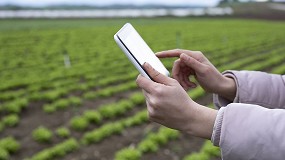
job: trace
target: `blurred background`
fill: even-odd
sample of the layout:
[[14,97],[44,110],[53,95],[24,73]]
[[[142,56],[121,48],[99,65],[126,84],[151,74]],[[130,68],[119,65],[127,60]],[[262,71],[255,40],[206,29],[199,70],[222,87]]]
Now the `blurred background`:
[[148,17],[175,16],[179,17],[192,16],[224,16],[229,15],[237,17],[265,18],[278,19],[282,19],[284,15],[284,5],[281,3],[285,0],[248,0],[250,1],[242,0],[243,1],[235,0],[218,0],[200,1],[192,0],[164,1],[138,0],[134,1],[128,0],[120,1],[111,0],[101,1],[83,0],[83,1],[51,0],[36,1],[30,0],[2,0],[0,3],[1,8],[0,18],[102,18],[123,17],[121,18],[130,17]]
[[[279,0],[210,0],[206,1],[190,0],[99,0],[95,1],[89,0],[74,1],[70,0],[0,0],[0,7],[0,160],[18,160],[22,159],[43,160],[57,159],[64,160],[137,160],[141,159],[146,160],[154,159],[159,160],[221,160],[219,148],[212,145],[210,141],[188,135],[178,131],[166,128],[158,124],[148,121],[144,96],[135,83],[138,72],[115,43],[113,36],[125,23],[131,22],[154,52],[177,48],[202,51],[205,55],[221,72],[227,70],[256,70],[278,74],[285,74],[285,21],[285,0]],[[198,103],[213,108],[212,99],[212,94],[204,92],[200,86],[188,91],[189,96]],[[175,58],[161,60],[170,72]]]

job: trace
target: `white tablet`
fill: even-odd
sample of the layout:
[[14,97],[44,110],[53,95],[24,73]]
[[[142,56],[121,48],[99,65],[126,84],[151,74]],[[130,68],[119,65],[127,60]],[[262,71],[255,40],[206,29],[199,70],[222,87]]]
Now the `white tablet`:
[[148,78],[151,79],[147,72],[143,69],[142,65],[146,62],[147,62],[154,68],[159,72],[167,76],[169,76],[169,72],[168,71],[162,63],[155,55],[154,53],[138,33],[130,23],[126,23],[114,36],[115,41],[122,50],[137,69],[143,76]]

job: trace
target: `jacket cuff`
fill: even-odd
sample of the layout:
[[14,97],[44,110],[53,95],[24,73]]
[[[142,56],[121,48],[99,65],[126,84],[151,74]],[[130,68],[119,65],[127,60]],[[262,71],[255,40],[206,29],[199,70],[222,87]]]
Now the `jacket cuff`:
[[222,73],[224,76],[234,79],[235,82],[237,87],[236,91],[236,95],[234,99],[234,101],[231,101],[225,98],[220,96],[217,94],[213,94],[213,102],[217,108],[222,108],[220,107],[226,106],[231,103],[238,103],[239,99],[238,93],[239,93],[238,81],[236,75],[235,77],[234,71],[226,71]]
[[216,146],[219,146],[220,143],[221,131],[223,119],[224,111],[225,108],[223,106],[218,112],[217,116],[215,120],[213,131],[211,138],[212,143]]

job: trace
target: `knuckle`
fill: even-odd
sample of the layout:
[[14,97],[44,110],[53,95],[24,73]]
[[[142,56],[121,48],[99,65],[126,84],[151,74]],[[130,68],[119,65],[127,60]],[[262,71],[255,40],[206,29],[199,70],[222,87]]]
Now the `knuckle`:
[[[162,96],[163,96],[163,88],[159,86],[155,86],[153,89],[153,92],[154,96],[158,98]],[[155,99],[156,99],[157,98],[155,98]]]
[[203,76],[209,75],[212,71],[211,67],[207,66],[205,67],[204,68],[202,72]]
[[149,104],[154,110],[156,107],[158,102],[157,102],[156,98],[150,98],[149,100]]

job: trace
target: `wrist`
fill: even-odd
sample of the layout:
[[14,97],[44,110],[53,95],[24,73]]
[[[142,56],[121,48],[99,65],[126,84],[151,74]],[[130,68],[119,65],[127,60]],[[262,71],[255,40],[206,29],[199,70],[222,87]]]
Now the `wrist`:
[[207,139],[211,139],[212,134],[215,121],[217,114],[218,111],[201,105],[196,103],[196,104],[193,108],[191,113],[191,120],[189,121],[186,129],[185,132],[193,136],[199,137]]
[[219,83],[220,85],[218,92],[215,94],[219,94],[218,95],[227,99],[231,101],[233,101],[236,95],[236,84],[234,79],[230,77],[224,76],[223,77],[223,78],[221,82]]

